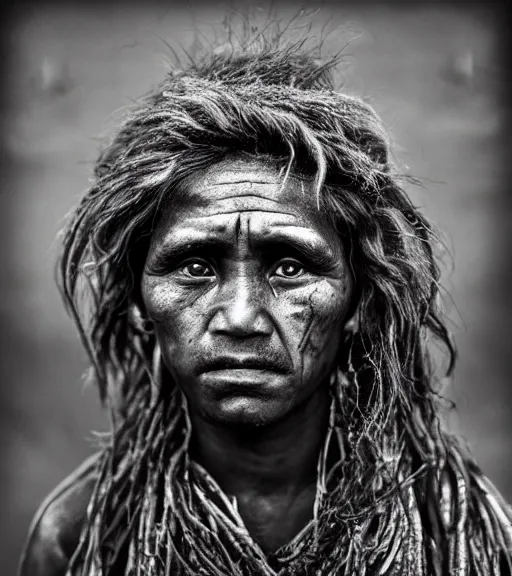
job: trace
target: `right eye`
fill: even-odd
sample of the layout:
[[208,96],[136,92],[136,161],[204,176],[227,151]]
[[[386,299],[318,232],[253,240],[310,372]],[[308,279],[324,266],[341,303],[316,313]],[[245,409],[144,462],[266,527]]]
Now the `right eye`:
[[182,270],[186,275],[193,277],[202,278],[211,277],[215,275],[212,267],[203,261],[194,261],[190,262],[183,267]]

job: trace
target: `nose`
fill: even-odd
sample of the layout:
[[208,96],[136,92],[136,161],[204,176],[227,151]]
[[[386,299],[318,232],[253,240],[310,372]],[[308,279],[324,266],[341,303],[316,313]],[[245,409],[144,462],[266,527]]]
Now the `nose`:
[[273,329],[272,321],[264,306],[263,295],[259,289],[246,277],[226,286],[221,295],[221,299],[209,325],[209,330],[214,333],[228,335],[239,338],[247,338],[259,336],[271,336]]

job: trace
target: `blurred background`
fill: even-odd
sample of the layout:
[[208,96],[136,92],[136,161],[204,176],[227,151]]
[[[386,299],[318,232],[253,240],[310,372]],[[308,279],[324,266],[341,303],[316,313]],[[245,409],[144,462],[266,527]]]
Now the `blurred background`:
[[[162,5],[139,6],[118,4],[107,7],[22,4],[10,13],[3,32],[2,185],[0,195],[0,336],[0,554],[3,576],[14,575],[31,519],[44,496],[91,452],[91,430],[105,430],[108,424],[94,391],[82,385],[86,361],[72,323],[64,311],[53,279],[58,244],[55,238],[65,215],[85,191],[101,138],[111,132],[125,107],[163,77],[173,56],[163,40],[193,47],[192,23],[208,34],[212,23],[221,23],[227,11],[222,7],[166,8]],[[452,298],[445,301],[460,353],[459,369],[445,392],[458,403],[458,415],[450,417],[449,425],[466,436],[481,467],[510,501],[512,497],[511,419],[512,321],[512,273],[508,247],[512,231],[512,208],[509,186],[508,78],[503,66],[503,16],[491,5],[388,3],[384,6],[360,2],[335,7],[324,4],[313,17],[313,34],[331,30],[325,49],[326,54],[345,46],[344,90],[367,97],[384,119],[396,143],[396,159],[423,183],[410,191],[413,198],[442,231],[453,257],[446,259],[444,283]],[[299,10],[298,4],[276,5],[277,17],[288,18]]]

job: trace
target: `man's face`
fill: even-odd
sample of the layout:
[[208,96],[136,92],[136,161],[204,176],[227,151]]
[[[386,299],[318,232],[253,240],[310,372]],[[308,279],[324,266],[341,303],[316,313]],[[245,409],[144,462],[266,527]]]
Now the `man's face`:
[[147,257],[141,283],[143,301],[148,318],[154,322],[165,365],[188,399],[190,408],[208,419],[224,423],[265,425],[281,419],[325,384],[335,363],[352,291],[353,282],[342,246],[335,232],[317,209],[312,185],[290,176],[285,185],[277,169],[261,161],[227,160],[201,173],[188,183],[178,202],[170,202],[155,230]]

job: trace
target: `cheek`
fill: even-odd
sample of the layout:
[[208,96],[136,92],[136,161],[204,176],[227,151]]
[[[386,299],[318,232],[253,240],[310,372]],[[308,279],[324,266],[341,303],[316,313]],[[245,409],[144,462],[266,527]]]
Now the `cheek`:
[[322,364],[330,361],[338,348],[342,330],[349,306],[351,294],[351,283],[343,279],[337,280],[326,279],[296,291],[290,296],[288,301],[290,322],[289,333],[292,340],[289,344],[298,362],[305,367],[319,361]]
[[148,316],[154,323],[158,333],[180,335],[193,333],[196,326],[200,325],[204,317],[200,305],[202,296],[206,293],[204,289],[186,289],[167,279],[159,277],[144,277],[141,286],[142,297]]
[[150,277],[143,280],[141,287],[142,296],[148,318],[155,324],[155,334],[159,343],[165,365],[176,380],[185,382],[193,369],[193,351],[202,331],[205,317],[203,299],[206,290],[186,290],[177,283],[161,277]]

